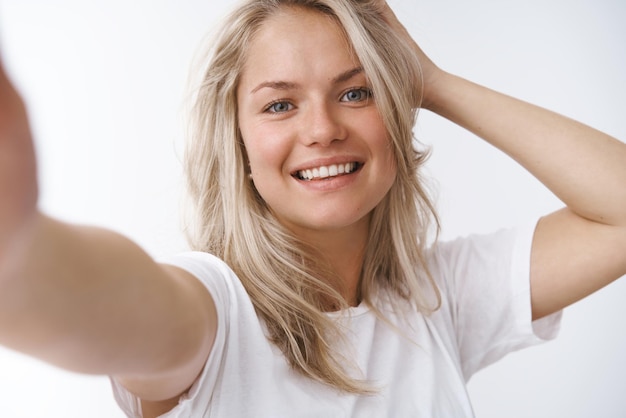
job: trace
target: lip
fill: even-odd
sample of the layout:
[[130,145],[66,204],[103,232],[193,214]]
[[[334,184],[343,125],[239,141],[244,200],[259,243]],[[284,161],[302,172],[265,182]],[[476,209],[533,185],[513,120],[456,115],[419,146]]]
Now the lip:
[[296,174],[290,177],[297,183],[299,187],[302,187],[309,192],[326,194],[344,190],[355,183],[361,176],[363,165],[361,164],[355,171],[349,174],[344,174],[333,177],[322,178],[320,179],[306,180],[300,179]]
[[297,176],[297,172],[304,170],[311,169],[323,166],[337,165],[351,163],[356,163],[360,166],[364,165],[363,159],[355,156],[337,156],[337,157],[314,159],[301,164],[290,170],[289,172],[291,176]]

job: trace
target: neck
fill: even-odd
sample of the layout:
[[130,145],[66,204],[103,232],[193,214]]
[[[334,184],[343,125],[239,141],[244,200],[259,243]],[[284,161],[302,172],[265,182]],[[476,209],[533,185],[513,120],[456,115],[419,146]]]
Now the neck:
[[370,220],[366,219],[356,225],[342,230],[324,231],[318,231],[314,234],[308,234],[304,238],[307,243],[315,247],[337,275],[340,281],[336,289],[350,306],[356,306],[360,303],[359,296],[359,290],[361,274],[368,237],[369,230],[368,225]]

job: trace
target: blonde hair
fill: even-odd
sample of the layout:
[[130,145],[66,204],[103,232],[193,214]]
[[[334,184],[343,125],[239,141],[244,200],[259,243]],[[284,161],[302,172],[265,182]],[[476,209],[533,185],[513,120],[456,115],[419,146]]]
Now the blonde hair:
[[[374,307],[371,299],[378,288],[411,302],[417,310],[427,313],[439,307],[440,297],[426,266],[424,250],[430,225],[438,225],[437,216],[425,190],[418,170],[428,155],[415,149],[412,131],[422,88],[414,83],[421,78],[418,60],[410,49],[382,20],[375,1],[339,0],[248,0],[240,5],[226,20],[213,44],[198,87],[191,116],[191,133],[185,159],[187,181],[194,212],[187,234],[193,249],[212,253],[224,260],[239,277],[267,328],[270,340],[280,348],[294,369],[315,380],[350,393],[371,393],[368,383],[350,376],[332,342],[342,333],[336,323],[324,312],[348,306],[337,290],[339,285],[331,268],[325,264],[315,249],[301,242],[275,219],[247,176],[247,160],[237,121],[237,87],[250,43],[266,19],[286,7],[299,7],[319,12],[332,18],[342,27],[372,86],[374,97],[388,131],[397,164],[397,177],[389,192],[372,213],[369,238],[363,265],[359,294],[360,301]],[[437,302],[428,297],[433,289]]]

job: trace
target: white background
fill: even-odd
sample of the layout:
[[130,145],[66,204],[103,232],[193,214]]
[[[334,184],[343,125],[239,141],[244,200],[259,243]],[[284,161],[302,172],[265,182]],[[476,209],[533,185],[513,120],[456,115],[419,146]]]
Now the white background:
[[[39,154],[42,208],[60,218],[110,227],[132,237],[156,257],[185,249],[178,218],[180,196],[181,113],[189,64],[202,38],[231,4],[206,0],[117,0],[99,1],[61,0],[0,0],[0,26],[2,53],[29,106]],[[563,113],[621,138],[626,138],[626,4],[619,0],[527,0],[522,3],[492,0],[460,1],[395,0],[392,5],[425,50],[441,67],[483,84]],[[469,384],[478,417],[582,418],[626,416],[626,280],[619,281],[567,310],[559,339],[515,354],[475,376]],[[433,115],[423,112],[416,128],[417,137],[435,148],[428,170],[436,180],[445,238],[521,223],[560,207],[560,203],[527,173],[486,144]],[[113,402],[107,379],[70,374],[0,348],[0,417],[122,417]]]

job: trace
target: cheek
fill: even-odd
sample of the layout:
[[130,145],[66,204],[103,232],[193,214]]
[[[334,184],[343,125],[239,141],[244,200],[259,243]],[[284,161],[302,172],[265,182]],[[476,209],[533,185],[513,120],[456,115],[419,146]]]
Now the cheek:
[[372,128],[371,132],[375,132],[373,144],[372,146],[375,150],[374,152],[378,153],[381,157],[382,164],[388,167],[390,173],[396,174],[397,168],[397,164],[395,154],[394,145],[384,127],[378,125]]
[[258,127],[254,129],[242,130],[242,135],[249,162],[253,175],[269,175],[268,171],[281,170],[288,153],[287,141],[284,138],[284,133],[271,129]]
[[398,168],[397,170],[397,162],[394,151],[394,147],[390,140],[388,140],[381,143],[380,150],[381,155],[385,156],[381,159],[382,165],[382,174],[384,179],[385,187],[390,188],[396,180]]
[[397,166],[395,160],[392,153],[391,153],[387,162],[382,176],[381,187],[385,194],[391,189],[397,178]]

